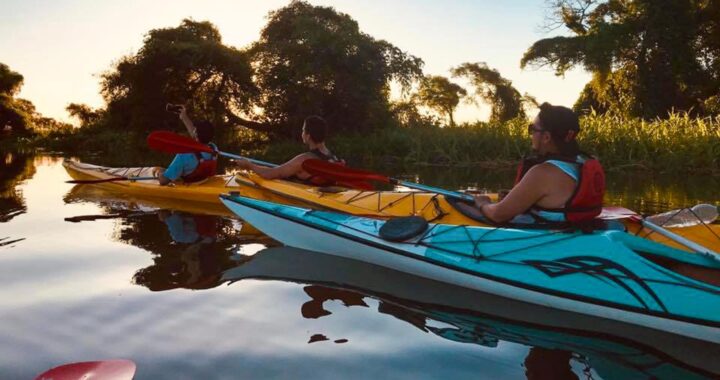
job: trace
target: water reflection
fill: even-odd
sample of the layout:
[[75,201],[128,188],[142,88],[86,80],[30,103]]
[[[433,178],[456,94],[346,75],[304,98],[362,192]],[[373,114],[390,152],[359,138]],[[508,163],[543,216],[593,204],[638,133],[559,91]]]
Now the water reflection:
[[33,156],[25,154],[10,152],[0,154],[0,223],[5,223],[17,216],[26,212],[26,206],[22,195],[22,191],[18,188],[18,184],[27,179],[31,178],[35,173],[35,165],[33,165]]
[[68,216],[64,220],[72,223],[110,219],[117,220],[111,239],[140,248],[151,253],[153,265],[137,270],[132,279],[133,283],[143,286],[153,291],[162,291],[180,288],[197,290],[213,288],[221,284],[220,278],[223,271],[241,264],[248,256],[236,254],[240,245],[251,243],[261,243],[266,246],[275,244],[251,226],[236,219],[215,215],[191,213],[178,210],[160,209],[153,207],[159,204],[183,207],[182,202],[137,200],[91,186],[77,185],[65,197],[66,203],[83,202],[91,202],[97,205],[100,210],[100,214]]
[[138,270],[133,277],[133,283],[146,287],[152,291],[161,291],[179,288],[198,290],[212,288],[221,284],[221,275],[223,271],[241,264],[251,256],[233,255],[240,244],[250,241],[257,242],[260,237],[254,234],[242,234],[242,225],[238,234],[234,228],[239,222],[215,216],[190,214],[177,211],[159,210],[154,216],[142,218],[129,219],[124,222],[116,238],[120,241],[142,248],[152,253],[153,265]]
[[[226,271],[222,279],[233,282],[245,279],[269,279],[307,284],[303,289],[309,299],[300,307],[303,317],[312,319],[327,318],[333,313],[326,308],[328,301],[338,301],[347,308],[369,308],[370,298],[378,301],[377,311],[405,322],[420,330],[451,341],[494,348],[502,341],[518,343],[530,347],[522,364],[528,379],[576,379],[580,376],[597,376],[607,379],[654,378],[659,379],[700,379],[720,371],[715,361],[719,349],[710,345],[684,350],[672,349],[676,345],[690,344],[679,340],[658,339],[659,346],[650,342],[638,343],[616,336],[581,329],[577,326],[588,326],[587,315],[574,323],[572,313],[557,313],[553,316],[545,308],[512,302],[465,289],[443,284],[353,260],[286,247],[277,247],[263,250],[241,265]],[[323,331],[315,331],[308,344],[329,341],[342,344],[348,340],[343,337],[335,337]]]

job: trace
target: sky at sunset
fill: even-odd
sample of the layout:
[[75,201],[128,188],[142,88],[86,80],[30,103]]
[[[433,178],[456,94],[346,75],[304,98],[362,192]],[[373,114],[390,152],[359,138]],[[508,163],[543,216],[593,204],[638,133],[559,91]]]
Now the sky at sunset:
[[[146,33],[152,29],[178,26],[183,18],[212,22],[219,29],[225,44],[241,48],[258,39],[261,28],[265,25],[268,12],[288,4],[287,0],[246,1],[242,0],[176,0],[172,1],[110,0],[2,0],[0,16],[0,61],[24,76],[24,85],[19,96],[32,101],[43,115],[69,121],[65,108],[71,102],[98,107],[105,105],[99,93],[99,74],[109,70],[120,57],[137,52]],[[449,69],[465,62],[485,62],[511,81],[521,93],[529,93],[541,101],[571,106],[590,76],[580,69],[558,78],[550,68],[521,70],[519,64],[522,54],[534,41],[559,34],[562,30],[546,32],[543,26],[548,12],[544,0],[474,1],[449,0],[441,1],[419,0],[325,0],[309,2],[315,5],[333,6],[337,11],[349,14],[359,23],[361,30],[377,39],[383,39],[424,60],[426,74],[450,76]],[[488,115],[488,107],[465,104],[456,111],[456,121],[485,120]],[[453,80],[470,90],[465,81]]]

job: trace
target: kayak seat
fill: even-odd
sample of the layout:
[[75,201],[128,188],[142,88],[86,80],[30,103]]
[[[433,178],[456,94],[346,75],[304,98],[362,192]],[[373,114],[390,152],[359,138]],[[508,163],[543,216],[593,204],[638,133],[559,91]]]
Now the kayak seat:
[[398,242],[407,240],[417,236],[424,232],[428,227],[428,222],[423,218],[419,216],[405,216],[391,219],[387,221],[380,227],[379,232],[380,237],[386,240]]

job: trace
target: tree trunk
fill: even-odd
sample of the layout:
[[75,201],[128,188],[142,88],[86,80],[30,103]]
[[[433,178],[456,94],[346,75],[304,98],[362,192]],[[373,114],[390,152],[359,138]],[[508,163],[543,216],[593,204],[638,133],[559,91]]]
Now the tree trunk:
[[247,128],[253,130],[273,134],[280,134],[280,129],[273,125],[267,123],[263,123],[245,119],[238,116],[231,112],[226,112],[229,122],[238,126]]

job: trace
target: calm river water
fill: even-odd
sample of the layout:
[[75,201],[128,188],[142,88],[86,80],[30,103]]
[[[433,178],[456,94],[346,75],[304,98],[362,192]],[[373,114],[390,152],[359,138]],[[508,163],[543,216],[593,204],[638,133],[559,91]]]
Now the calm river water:
[[[0,379],[30,379],[44,370],[64,363],[125,357],[137,363],[137,379],[254,379],[258,378],[313,379],[568,379],[705,378],[709,373],[640,343],[596,337],[544,323],[521,323],[494,309],[467,311],[418,302],[414,295],[439,289],[435,283],[355,262],[284,248],[219,208],[205,215],[194,209],[130,199],[96,190],[94,186],[71,186],[59,157],[0,153],[0,362]],[[654,178],[618,172],[611,173],[609,202],[647,213],[704,202],[717,203],[717,181],[704,178]],[[419,168],[409,178],[447,187],[509,188],[513,173],[484,174],[480,171]]]

